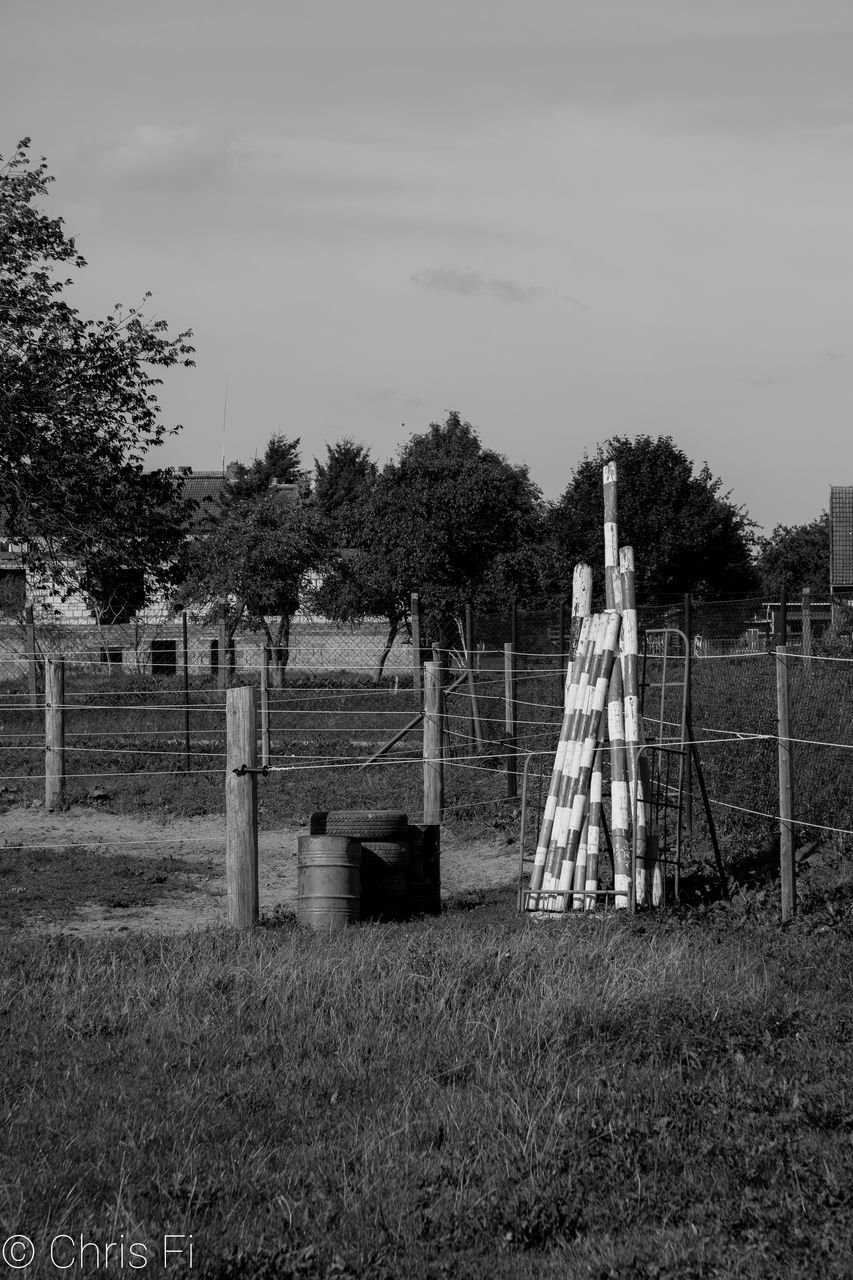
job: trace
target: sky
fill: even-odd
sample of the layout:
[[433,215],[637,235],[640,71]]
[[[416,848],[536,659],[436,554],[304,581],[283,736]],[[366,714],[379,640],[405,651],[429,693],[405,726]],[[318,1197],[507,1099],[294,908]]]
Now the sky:
[[156,453],[157,463],[213,469],[232,459],[251,461],[275,431],[301,438],[305,466],[345,435],[369,445],[379,463],[453,408],[477,427],[483,444],[526,466],[548,499],[560,497],[582,456],[613,435],[669,435],[698,466],[705,462],[763,529],[814,519],[828,504],[829,484],[853,484],[853,163],[853,7],[848,0],[441,0],[147,0],[143,6],[98,0],[3,0],[0,22],[0,156],[27,135],[56,178],[50,199],[88,263],[70,299],[87,316],[152,295],[146,313],[194,333],[197,368],[170,372],[161,394],[164,422],[184,427]]

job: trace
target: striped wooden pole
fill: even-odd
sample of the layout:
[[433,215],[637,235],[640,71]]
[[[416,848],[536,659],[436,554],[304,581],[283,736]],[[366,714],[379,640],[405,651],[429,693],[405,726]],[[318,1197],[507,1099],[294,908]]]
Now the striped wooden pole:
[[623,707],[623,685],[621,668],[619,662],[614,662],[608,693],[608,734],[610,741],[611,811],[611,839],[613,850],[615,905],[616,909],[627,909],[629,905],[630,861],[630,810]]
[[585,894],[589,822],[589,797],[587,796],[586,813],[581,835],[577,861],[574,874],[574,893],[572,901],[572,906],[575,911],[583,911]]
[[587,832],[587,851],[585,897],[585,910],[589,911],[594,910],[597,904],[596,894],[598,887],[598,859],[600,839],[603,784],[603,747],[599,746],[596,751],[591,778],[590,789],[589,814]]
[[645,902],[645,867],[648,826],[650,822],[648,763],[645,753],[639,759],[639,792],[638,787],[638,751],[644,740],[639,695],[639,653],[634,550],[629,545],[620,549],[620,573],[623,601],[622,667],[625,739],[630,795],[631,814],[636,813],[636,828],[634,835],[637,863],[636,901]]
[[615,462],[608,462],[603,469],[604,518],[605,585],[606,608],[619,610],[623,607],[619,572],[618,529],[618,483],[617,466]]
[[580,640],[581,628],[583,620],[591,615],[592,609],[592,569],[590,565],[583,563],[579,563],[574,566],[572,588],[571,619],[571,634],[570,641],[572,656],[576,653]]
[[595,689],[598,671],[602,659],[604,632],[604,615],[594,615],[589,641],[579,682],[576,704],[570,724],[556,808],[549,843],[542,884],[545,889],[556,889],[556,873],[559,859],[560,841],[568,827],[570,807],[574,793],[579,765],[579,749],[583,739],[583,729],[591,710],[591,690]]
[[530,890],[535,891],[541,887],[559,795],[566,753],[569,744],[570,732],[580,685],[581,672],[590,651],[592,623],[591,618],[584,618],[575,659],[567,676],[564,701],[564,713],[547,797],[531,875]]
[[[566,807],[568,814],[568,832],[558,834],[554,873],[559,891],[571,890],[588,800],[593,763],[608,692],[611,674],[615,660],[622,617],[616,610],[605,613],[606,623],[601,658],[590,709],[584,725],[574,792]],[[563,898],[557,902],[558,909],[565,909],[567,899]]]

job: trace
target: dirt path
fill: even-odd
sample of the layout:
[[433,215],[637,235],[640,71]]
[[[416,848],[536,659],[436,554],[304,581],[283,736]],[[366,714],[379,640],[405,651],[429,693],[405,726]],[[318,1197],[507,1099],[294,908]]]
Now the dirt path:
[[[16,807],[0,813],[0,858],[4,847],[19,857],[27,849],[89,849],[93,858],[107,858],[118,853],[146,864],[153,858],[179,859],[189,876],[190,886],[158,897],[151,905],[113,906],[94,901],[78,902],[70,919],[51,920],[49,912],[41,912],[35,926],[47,932],[66,932],[84,937],[131,931],[179,932],[221,924],[225,915],[225,823],[223,815],[158,820],[136,815],[117,814],[90,807],[73,807],[57,814],[39,808]],[[517,876],[518,845],[456,840],[451,833],[444,833],[442,851],[442,897],[511,884]],[[276,908],[295,907],[297,894],[297,840],[306,827],[285,827],[259,832],[259,893],[261,914],[271,914]],[[9,887],[10,892],[27,893],[24,884]]]

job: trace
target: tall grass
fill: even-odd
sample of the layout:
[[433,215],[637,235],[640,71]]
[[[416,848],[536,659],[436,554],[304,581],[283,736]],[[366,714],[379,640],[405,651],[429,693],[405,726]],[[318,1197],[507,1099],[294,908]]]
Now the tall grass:
[[153,1252],[165,1232],[194,1236],[196,1276],[615,1276],[848,1276],[853,1234],[850,1009],[853,933],[847,925],[825,935],[780,934],[770,925],[715,936],[676,919],[643,922],[601,916],[540,925],[510,914],[508,902],[414,926],[364,926],[324,939],[285,925],[242,937],[218,932],[181,938],[130,938],[120,943],[5,941],[0,994],[4,1048],[2,1226],[31,1236],[39,1249],[56,1233],[148,1242]]

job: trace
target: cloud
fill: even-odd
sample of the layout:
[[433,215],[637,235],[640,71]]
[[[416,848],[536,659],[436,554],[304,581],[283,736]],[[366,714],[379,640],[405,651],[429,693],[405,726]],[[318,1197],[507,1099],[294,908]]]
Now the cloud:
[[535,286],[526,286],[510,280],[498,278],[488,278],[473,269],[429,268],[411,277],[411,282],[429,290],[465,296],[490,296],[504,303],[514,303],[527,302],[541,296],[545,291]]
[[167,128],[149,125],[139,125],[109,142],[100,155],[97,166],[102,175],[126,185],[170,189],[190,189],[208,185],[222,176],[231,166],[238,148],[233,139],[191,126]]

